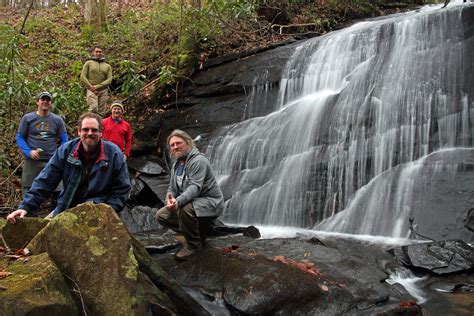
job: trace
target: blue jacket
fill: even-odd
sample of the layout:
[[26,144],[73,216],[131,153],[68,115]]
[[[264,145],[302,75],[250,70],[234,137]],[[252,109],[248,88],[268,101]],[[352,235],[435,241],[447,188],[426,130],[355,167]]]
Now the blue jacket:
[[[80,139],[77,138],[62,145],[55,153],[46,166],[36,178],[33,183],[30,189],[25,195],[23,202],[20,204],[19,209],[23,209],[30,213],[35,213],[43,201],[48,198],[50,194],[62,180],[64,187],[59,196],[57,202],[57,206],[54,212],[55,215],[76,205],[70,205],[81,179],[82,169],[82,164],[79,158],[79,153]],[[91,201],[95,203],[105,203],[114,208],[117,212],[122,210],[130,192],[131,188],[130,180],[127,166],[124,159],[123,154],[117,146],[112,143],[102,139],[100,142],[100,153],[89,175],[88,189],[83,202]]]

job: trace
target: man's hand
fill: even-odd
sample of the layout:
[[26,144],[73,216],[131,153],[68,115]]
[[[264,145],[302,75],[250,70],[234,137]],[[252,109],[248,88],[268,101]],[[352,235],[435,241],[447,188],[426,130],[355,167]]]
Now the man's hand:
[[40,151],[39,151],[35,149],[36,150],[31,150],[30,153],[30,158],[34,160],[39,160],[40,158]]
[[7,220],[11,223],[15,224],[16,222],[16,217],[23,218],[27,213],[27,211],[23,209],[19,209],[11,213],[7,216]]
[[175,198],[170,194],[168,192],[166,199],[166,208],[170,210],[176,210],[177,208],[177,202]]
[[95,94],[97,89],[95,85],[91,85],[89,89],[93,92],[94,92]]

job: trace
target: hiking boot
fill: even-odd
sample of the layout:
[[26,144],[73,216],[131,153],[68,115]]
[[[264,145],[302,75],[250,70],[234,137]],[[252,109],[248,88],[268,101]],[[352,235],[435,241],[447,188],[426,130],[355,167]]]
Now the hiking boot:
[[191,257],[195,255],[201,251],[203,249],[200,247],[196,248],[192,248],[187,244],[185,244],[182,248],[182,249],[178,251],[175,255],[175,258],[178,260],[186,260]]
[[180,234],[176,234],[175,237],[176,241],[177,240],[180,245],[184,245],[186,244],[186,240],[184,236]]

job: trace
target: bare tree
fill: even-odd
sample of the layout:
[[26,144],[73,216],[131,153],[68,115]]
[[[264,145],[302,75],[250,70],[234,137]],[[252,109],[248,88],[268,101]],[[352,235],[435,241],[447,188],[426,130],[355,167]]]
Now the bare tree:
[[84,0],[84,17],[85,23],[96,27],[100,29],[106,27],[107,23],[106,17],[107,15],[107,9],[108,5],[107,0]]

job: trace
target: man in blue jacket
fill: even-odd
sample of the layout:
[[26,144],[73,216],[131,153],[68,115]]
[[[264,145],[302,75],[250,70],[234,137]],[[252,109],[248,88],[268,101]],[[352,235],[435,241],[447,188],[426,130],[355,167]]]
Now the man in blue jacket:
[[130,192],[131,186],[127,167],[122,153],[118,147],[112,143],[101,139],[102,131],[101,117],[93,113],[85,113],[79,118],[78,127],[78,133],[80,137],[66,143],[57,150],[46,166],[34,181],[30,189],[26,194],[18,209],[7,216],[8,221],[15,223],[17,217],[21,218],[29,213],[34,214],[42,203],[62,179],[64,187],[58,198],[57,206],[51,214],[54,216],[69,208],[81,203],[91,201],[95,203],[104,203],[109,205],[118,212],[122,210]]

